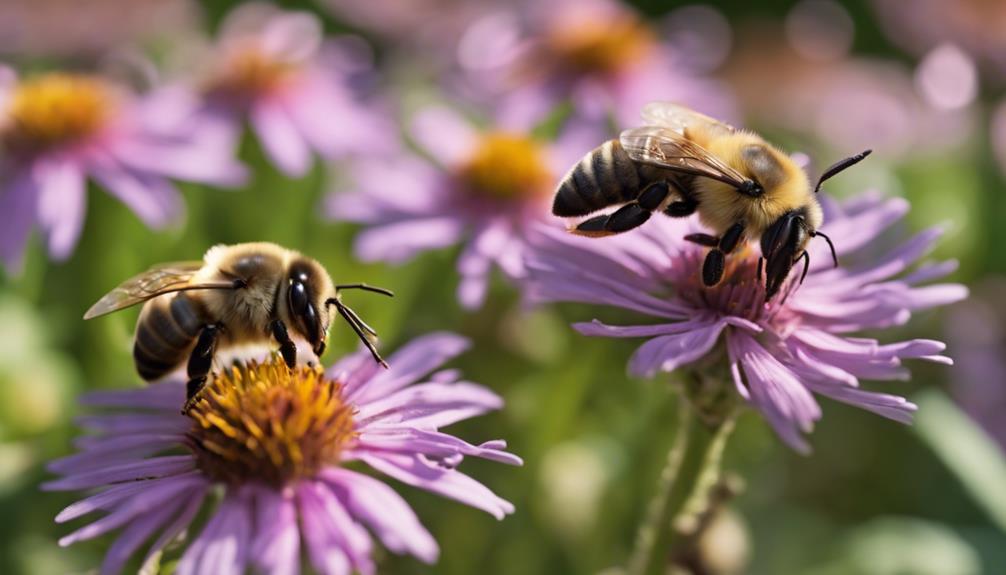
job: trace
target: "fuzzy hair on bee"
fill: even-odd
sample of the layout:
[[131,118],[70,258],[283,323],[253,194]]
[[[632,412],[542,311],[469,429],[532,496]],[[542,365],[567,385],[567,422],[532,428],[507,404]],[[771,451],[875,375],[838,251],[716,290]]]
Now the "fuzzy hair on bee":
[[612,206],[620,206],[612,212],[590,217],[571,228],[570,232],[590,237],[601,237],[625,232],[645,223],[654,212],[677,218],[695,215],[712,233],[689,234],[685,239],[710,248],[703,265],[702,278],[705,285],[714,287],[722,280],[727,256],[745,242],[759,241],[761,249],[760,271],[764,265],[766,301],[779,291],[796,262],[803,258],[809,266],[808,240],[821,235],[828,242],[837,266],[837,259],[830,239],[819,232],[824,216],[816,195],[824,181],[865,158],[870,150],[840,161],[826,170],[813,188],[806,174],[792,158],[755,133],[736,128],[692,110],[669,103],[659,102],[646,105],[642,114],[646,126],[625,130],[618,139],[605,142],[574,165],[556,188],[552,214],[562,217],[583,217]]
[[305,342],[315,357],[320,357],[326,349],[329,327],[336,312],[346,321],[380,364],[387,367],[374,345],[378,334],[341,300],[341,290],[360,289],[392,296],[391,291],[359,283],[336,285],[327,271],[318,261],[270,242],[212,246],[200,261],[176,262],[158,265],[126,281],[103,297],[87,311],[84,318],[89,319],[143,303],[134,338],[134,361],[139,375],[148,381],[158,380],[188,361],[188,398],[183,412],[193,405],[211,370],[217,349],[275,341],[287,366],[294,367],[298,357],[297,340]]

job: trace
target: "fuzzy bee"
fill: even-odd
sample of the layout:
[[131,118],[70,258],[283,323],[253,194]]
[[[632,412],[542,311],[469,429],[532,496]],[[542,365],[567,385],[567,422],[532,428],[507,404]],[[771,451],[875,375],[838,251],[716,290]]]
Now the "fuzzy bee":
[[655,211],[674,217],[685,217],[697,212],[701,222],[716,234],[689,234],[685,239],[711,248],[703,262],[702,279],[705,286],[715,286],[722,280],[726,257],[745,241],[760,241],[759,280],[764,266],[766,301],[777,294],[793,267],[801,258],[805,260],[804,276],[810,260],[805,248],[810,239],[819,236],[828,242],[836,266],[838,260],[831,240],[819,231],[824,218],[816,195],[824,181],[863,160],[871,150],[846,158],[826,169],[813,188],[803,170],[788,156],[756,134],[729,125],[689,109],[669,103],[658,102],[647,105],[643,111],[644,127],[629,129],[589,153],[569,171],[557,188],[552,213],[561,217],[583,217],[610,206],[622,204],[615,212],[590,217],[569,231],[577,234],[598,237],[624,232],[645,223]]
[[297,361],[297,347],[290,334],[308,342],[314,355],[320,357],[326,347],[332,307],[343,317],[379,363],[387,367],[374,345],[377,333],[341,300],[340,290],[361,289],[392,296],[391,291],[362,284],[335,285],[328,273],[317,261],[272,243],[244,243],[230,246],[220,245],[210,248],[201,261],[167,263],[156,266],[126,281],[104,296],[86,312],[83,319],[92,319],[145,301],[137,323],[133,351],[135,366],[140,376],[147,381],[157,380],[177,368],[187,359],[187,399],[183,413],[192,406],[205,383],[217,348],[276,340],[285,363],[292,368]]

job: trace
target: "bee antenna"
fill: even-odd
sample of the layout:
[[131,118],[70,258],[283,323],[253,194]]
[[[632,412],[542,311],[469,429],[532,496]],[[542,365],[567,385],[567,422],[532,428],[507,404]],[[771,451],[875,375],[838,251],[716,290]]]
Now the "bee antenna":
[[805,249],[800,257],[805,260],[805,264],[800,280],[799,285],[803,286],[802,285],[807,275],[809,269],[810,259],[809,254]]
[[824,182],[834,176],[848,168],[860,162],[873,152],[868,149],[858,154],[846,158],[837,162],[824,171],[820,177],[815,187],[814,194],[819,193],[821,187]]
[[839,265],[836,251],[832,241],[828,235],[818,231],[816,231],[810,235],[813,237],[819,236],[825,239],[829,246],[835,267],[837,268]]
[[362,319],[351,309],[340,301],[334,298],[329,298],[326,302],[327,305],[335,305],[340,314],[353,330],[369,351],[375,360],[386,369],[389,367],[386,361],[382,358],[373,342],[371,338],[376,336],[376,332],[362,321]]
[[365,283],[357,283],[353,284],[343,284],[335,286],[336,292],[345,289],[358,289],[381,294],[390,297],[394,297],[394,293],[388,289],[369,285]]

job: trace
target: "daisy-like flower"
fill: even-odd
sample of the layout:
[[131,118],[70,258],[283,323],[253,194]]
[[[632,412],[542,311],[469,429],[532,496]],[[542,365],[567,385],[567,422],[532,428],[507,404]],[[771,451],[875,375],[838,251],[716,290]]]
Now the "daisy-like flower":
[[115,573],[151,538],[146,555],[148,561],[190,528],[196,515],[221,493],[219,504],[197,536],[186,544],[176,570],[179,575],[198,574],[227,575],[245,572],[288,574],[300,572],[302,548],[316,571],[327,574],[374,573],[372,533],[391,551],[434,563],[439,547],[404,500],[387,484],[357,470],[356,461],[399,481],[465,503],[501,519],[515,508],[478,482],[456,469],[468,455],[520,466],[522,460],[506,451],[502,440],[473,445],[437,429],[501,407],[502,399],[481,386],[459,380],[456,370],[433,371],[468,347],[464,338],[442,332],[414,340],[389,358],[390,370],[380,369],[365,351],[348,356],[325,372],[305,366],[290,370],[278,359],[262,364],[242,364],[215,376],[188,417],[178,414],[185,395],[181,381],[159,383],[143,389],[93,393],[85,397],[84,404],[117,408],[117,412],[81,417],[80,424],[94,433],[76,441],[81,452],[50,463],[50,470],[64,476],[43,486],[50,490],[97,489],[96,493],[64,509],[55,520],[61,523],[100,511],[104,515],[59,540],[64,546],[122,528],[106,556],[100,572]]
[[395,129],[375,111],[367,108],[358,100],[349,83],[350,76],[368,65],[361,42],[325,40],[320,21],[308,12],[284,11],[267,4],[249,3],[235,9],[223,23],[216,46],[208,56],[202,88],[206,96],[208,114],[225,120],[237,131],[246,118],[271,161],[288,176],[303,176],[312,165],[312,151],[327,159],[334,159],[353,152],[386,150]]
[[357,161],[349,170],[356,190],[332,194],[327,211],[333,218],[367,224],[354,243],[357,256],[366,261],[404,262],[421,251],[465,243],[456,266],[461,277],[457,298],[467,308],[476,308],[483,302],[494,263],[511,279],[524,276],[523,254],[527,235],[533,225],[545,221],[554,184],[566,168],[592,147],[597,135],[590,129],[569,129],[552,144],[533,138],[527,128],[518,123],[497,125],[481,131],[448,107],[432,107],[419,112],[410,126],[410,134],[420,148],[432,158],[433,162],[405,153],[395,158]]
[[810,449],[803,436],[822,415],[815,394],[850,404],[908,424],[915,406],[904,398],[860,389],[860,379],[889,380],[906,379],[909,374],[901,362],[912,357],[949,365],[942,342],[916,339],[888,344],[848,334],[904,324],[914,311],[957,301],[967,296],[966,288],[957,284],[918,285],[953,271],[957,262],[924,263],[908,271],[933,245],[941,233],[937,228],[924,231],[878,258],[854,257],[908,211],[907,201],[866,195],[839,205],[826,201],[824,233],[833,238],[844,267],[833,268],[827,244],[808,247],[811,263],[805,282],[799,287],[800,268],[796,268],[779,296],[766,304],[763,282],[757,278],[757,246],[747,246],[729,257],[723,283],[708,289],[701,284],[703,249],[682,239],[698,229],[697,222],[658,218],[632,232],[599,241],[547,229],[529,259],[528,297],[533,301],[573,301],[616,306],[655,318],[657,323],[616,327],[598,322],[574,324],[579,332],[588,336],[649,338],[630,359],[629,372],[646,378],[683,367],[723,366],[722,375],[732,379],[738,395],[761,412],[785,443],[804,453]]
[[57,260],[68,258],[75,246],[84,223],[87,180],[92,180],[130,208],[148,225],[155,228],[165,226],[182,212],[181,198],[169,178],[227,186],[237,185],[245,178],[245,170],[221,144],[227,136],[213,124],[197,121],[194,100],[185,91],[161,89],[139,97],[99,76],[55,72],[19,79],[11,69],[0,67],[0,211],[4,219],[0,231],[0,255],[8,269],[18,269],[29,233],[37,224],[45,235],[50,255]]
[[688,58],[660,40],[660,31],[650,25],[629,6],[615,0],[562,0],[557,2],[537,3],[520,12],[496,12],[476,21],[461,39],[458,50],[460,64],[481,91],[508,94],[503,104],[520,104],[501,112],[506,115],[530,114],[538,120],[562,102],[571,101],[577,113],[594,120],[613,117],[620,126],[636,121],[634,115],[645,103],[655,100],[671,100],[718,117],[731,117],[731,101],[720,84],[691,72],[686,64]]

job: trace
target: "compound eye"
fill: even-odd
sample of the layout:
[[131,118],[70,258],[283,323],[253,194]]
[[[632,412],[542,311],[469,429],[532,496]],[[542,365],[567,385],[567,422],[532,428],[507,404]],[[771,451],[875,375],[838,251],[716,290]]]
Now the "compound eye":
[[292,314],[296,316],[304,316],[308,311],[310,304],[305,284],[296,280],[291,280],[289,291],[289,303]]

